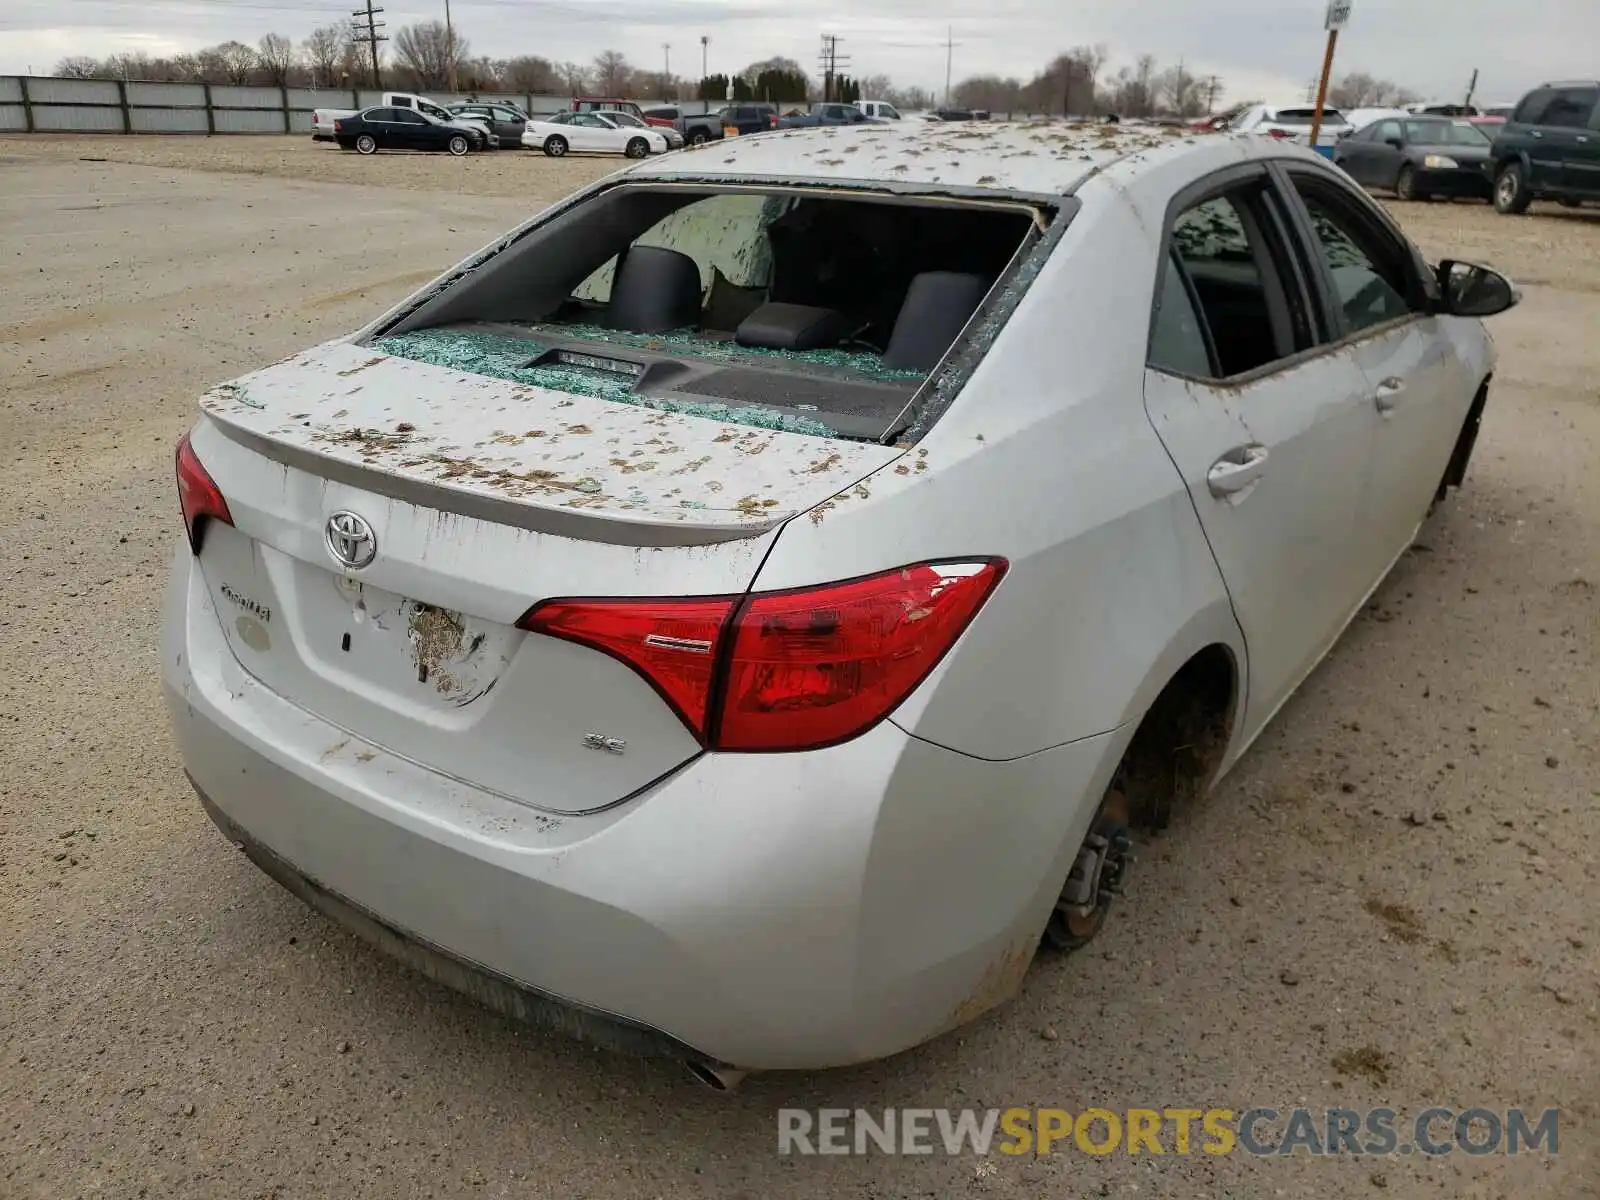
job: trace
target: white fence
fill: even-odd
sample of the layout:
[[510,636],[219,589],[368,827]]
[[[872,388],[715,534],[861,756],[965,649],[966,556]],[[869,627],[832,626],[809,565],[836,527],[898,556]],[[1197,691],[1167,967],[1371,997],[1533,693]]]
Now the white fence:
[[[312,111],[318,108],[361,109],[382,104],[382,91],[370,89],[276,87],[15,76],[0,76],[0,132],[52,132],[194,134],[310,133]],[[542,94],[434,93],[429,97],[442,104],[464,101],[504,101],[535,115],[570,108],[571,96]],[[660,101],[691,113],[704,113],[713,107],[702,101]],[[640,100],[642,108],[658,102]]]

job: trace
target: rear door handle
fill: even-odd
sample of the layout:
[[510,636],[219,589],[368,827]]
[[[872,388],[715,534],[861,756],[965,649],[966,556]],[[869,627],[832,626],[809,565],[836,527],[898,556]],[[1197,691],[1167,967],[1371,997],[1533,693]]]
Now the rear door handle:
[[1207,485],[1212,494],[1219,497],[1233,496],[1244,491],[1257,482],[1264,472],[1268,457],[1267,447],[1258,445],[1251,445],[1236,449],[1213,464],[1207,472]]
[[1391,377],[1382,381],[1375,392],[1374,399],[1377,410],[1384,413],[1391,411],[1399,404],[1405,389],[1405,383],[1401,378]]

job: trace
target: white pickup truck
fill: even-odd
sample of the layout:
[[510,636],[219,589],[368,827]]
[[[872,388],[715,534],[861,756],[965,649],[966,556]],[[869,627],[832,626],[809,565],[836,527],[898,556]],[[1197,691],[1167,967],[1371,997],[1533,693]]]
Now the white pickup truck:
[[[488,121],[482,118],[458,116],[447,111],[441,106],[423,97],[407,93],[386,92],[380,104],[371,107],[403,107],[417,110],[455,127],[479,129],[485,136],[488,148],[498,148],[498,139]],[[358,109],[319,109],[314,110],[312,118],[312,137],[314,141],[333,141],[336,120],[357,115]]]

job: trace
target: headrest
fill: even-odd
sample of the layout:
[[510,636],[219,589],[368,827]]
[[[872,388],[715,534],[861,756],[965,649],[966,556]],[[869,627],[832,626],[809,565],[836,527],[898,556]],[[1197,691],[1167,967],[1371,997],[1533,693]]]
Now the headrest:
[[809,350],[836,346],[849,330],[845,314],[832,309],[785,303],[769,302],[760,306],[737,327],[735,339],[739,345],[785,350]]
[[624,253],[613,281],[606,322],[611,328],[645,334],[698,327],[701,308],[701,278],[699,268],[693,259],[678,251],[652,246],[633,246]]
[[897,319],[883,360],[887,368],[928,371],[933,369],[986,295],[990,285],[982,276],[951,272],[924,272],[913,277]]

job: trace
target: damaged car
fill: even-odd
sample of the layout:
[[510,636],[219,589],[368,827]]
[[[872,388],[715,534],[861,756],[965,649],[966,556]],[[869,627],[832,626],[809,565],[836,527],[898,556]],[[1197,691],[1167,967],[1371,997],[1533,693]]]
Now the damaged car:
[[166,692],[187,775],[223,834],[278,882],[411,965],[515,1016],[631,1051],[673,1057],[719,1088],[750,1070],[833,1066],[890,1055],[963,1025],[1016,993],[1038,949],[1072,950],[1092,940],[1131,879],[1137,841],[1228,771],[1334,642],[1469,463],[1495,360],[1480,320],[1516,302],[1511,284],[1484,266],[1425,262],[1384,212],[1331,163],[1286,141],[1152,129],[900,123],[736,140],[637,163],[532,218],[356,332],[211,390],[175,458],[184,532],[172,561],[161,652]]

